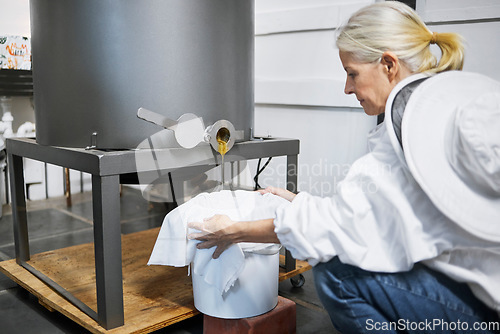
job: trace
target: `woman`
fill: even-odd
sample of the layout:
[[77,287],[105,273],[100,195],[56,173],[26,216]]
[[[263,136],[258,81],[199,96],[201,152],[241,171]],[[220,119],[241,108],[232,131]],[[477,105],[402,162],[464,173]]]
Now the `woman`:
[[[382,124],[370,134],[369,143],[370,152],[354,163],[344,181],[339,184],[335,196],[331,198],[320,198],[302,192],[297,195],[283,189],[270,187],[260,192],[270,192],[289,200],[291,204],[278,208],[275,219],[234,223],[226,216],[218,215],[199,223],[190,223],[189,227],[202,231],[188,236],[201,241],[197,248],[216,247],[213,257],[217,258],[227,247],[236,242],[268,242],[281,243],[289,249],[296,258],[306,260],[313,266],[317,291],[335,327],[343,333],[381,332],[392,333],[404,331],[425,332],[452,332],[466,329],[480,333],[472,324],[499,320],[496,312],[500,311],[500,297],[491,291],[498,287],[489,275],[499,275],[498,269],[477,273],[488,278],[473,293],[466,279],[460,279],[460,273],[465,271],[464,278],[475,271],[466,266],[450,274],[446,266],[439,266],[443,252],[452,252],[458,239],[477,241],[479,248],[486,245],[492,249],[493,267],[499,267],[500,243],[479,240],[476,236],[467,234],[437,208],[417,183],[391,143],[386,127]],[[402,3],[389,1],[368,6],[355,13],[341,30],[337,40],[341,62],[347,74],[345,94],[355,94],[367,115],[378,115],[385,112],[388,98],[395,87],[419,72],[428,75],[451,70],[461,70],[463,63],[463,47],[460,36],[450,33],[432,33],[412,9]],[[439,63],[429,49],[431,44],[435,44],[443,51]],[[472,261],[481,261],[481,255]]]

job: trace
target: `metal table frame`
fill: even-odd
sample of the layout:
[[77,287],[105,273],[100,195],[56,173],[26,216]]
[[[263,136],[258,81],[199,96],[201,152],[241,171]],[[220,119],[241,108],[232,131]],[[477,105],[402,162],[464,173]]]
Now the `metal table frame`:
[[[11,138],[6,141],[10,176],[16,262],[57,291],[81,310],[90,316],[106,329],[114,328],[124,324],[120,216],[120,204],[119,195],[120,175],[124,175],[137,173],[136,158],[143,154],[145,158],[152,153],[156,157],[165,157],[162,161],[163,170],[177,169],[188,166],[216,165],[220,163],[220,156],[213,151],[209,145],[201,145],[189,150],[178,148],[146,150],[101,151],[38,145],[34,139],[22,138]],[[24,181],[23,158],[28,158],[92,174],[92,195],[95,263],[97,300],[97,313],[48,277],[27,263],[30,259],[28,228]],[[287,189],[295,192],[297,188],[297,180],[299,139],[267,139],[237,143],[225,157],[225,162],[230,162],[277,156],[287,156]],[[287,250],[285,268],[287,272],[295,269],[295,261]]]

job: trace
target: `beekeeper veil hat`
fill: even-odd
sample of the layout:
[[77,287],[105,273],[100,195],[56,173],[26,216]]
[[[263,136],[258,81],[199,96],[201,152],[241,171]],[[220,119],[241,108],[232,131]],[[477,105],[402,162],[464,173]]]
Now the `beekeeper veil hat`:
[[407,102],[402,119],[400,138],[405,160],[412,175],[437,208],[464,229],[477,236],[491,241],[500,241],[500,83],[481,74],[456,71],[450,71],[422,80],[412,92]]

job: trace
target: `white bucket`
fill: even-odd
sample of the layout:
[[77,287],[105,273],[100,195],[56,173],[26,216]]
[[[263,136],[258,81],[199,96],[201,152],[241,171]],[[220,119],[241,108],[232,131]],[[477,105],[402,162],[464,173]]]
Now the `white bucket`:
[[222,295],[214,286],[207,284],[202,276],[195,274],[195,270],[192,271],[192,276],[194,300],[195,307],[201,312],[205,314],[213,317],[229,319],[236,319],[256,316],[267,312],[271,310],[277,305],[278,299],[279,259],[279,252],[272,254],[265,254],[249,253],[245,252],[245,266],[242,272],[234,284],[227,292]]

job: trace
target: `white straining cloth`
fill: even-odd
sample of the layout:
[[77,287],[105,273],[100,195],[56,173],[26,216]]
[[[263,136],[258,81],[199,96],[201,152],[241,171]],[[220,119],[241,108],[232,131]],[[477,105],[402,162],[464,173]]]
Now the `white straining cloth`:
[[234,221],[250,221],[271,218],[275,218],[276,209],[281,206],[290,204],[286,199],[270,194],[262,195],[258,192],[244,191],[222,191],[213,193],[202,193],[170,212],[165,218],[156,241],[155,245],[147,265],[164,265],[180,267],[193,264],[192,269],[198,275],[203,276],[205,282],[216,287],[222,294],[228,291],[234,283],[245,266],[245,257],[244,252],[249,252],[263,254],[276,254],[279,250],[281,245],[273,244],[251,243],[241,243],[233,245],[223,252],[217,260],[212,258],[215,247],[208,249],[197,249],[196,245],[200,241],[192,240],[187,240],[187,235],[193,230],[188,231],[187,222],[199,222],[216,214],[224,214],[228,216]]

